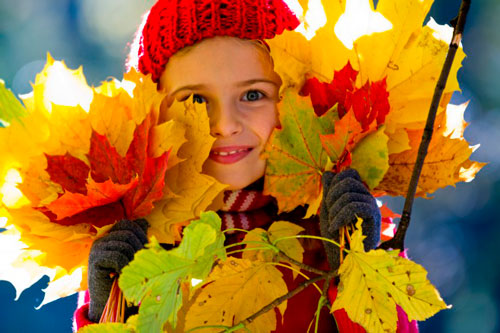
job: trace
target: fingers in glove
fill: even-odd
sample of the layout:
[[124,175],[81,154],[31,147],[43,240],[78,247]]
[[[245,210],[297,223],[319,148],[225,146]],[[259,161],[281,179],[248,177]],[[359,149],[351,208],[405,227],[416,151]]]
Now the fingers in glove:
[[115,237],[110,237],[105,239],[105,241],[97,242],[93,245],[91,252],[92,255],[101,256],[103,255],[99,254],[104,251],[113,251],[121,253],[131,260],[133,259],[135,253],[143,247],[136,239],[137,244],[133,245],[127,241],[112,239]]
[[110,230],[110,234],[116,231],[122,230],[126,230],[130,231],[139,239],[142,244],[146,244],[148,240],[147,239],[147,228],[149,227],[149,223],[143,219],[133,221],[127,220],[122,220],[116,223]]
[[[342,226],[349,225],[347,224],[355,223],[358,216],[364,220],[373,219],[374,210],[372,205],[365,202],[351,202],[341,208],[339,212],[335,215],[329,215],[332,219],[329,226],[329,232],[332,233],[337,230]],[[365,225],[367,228],[368,226],[366,223]]]
[[150,226],[149,222],[145,219],[137,219],[132,222],[134,222],[140,226],[143,230],[146,235],[147,235],[147,231]]
[[[327,189],[329,188],[331,183],[335,176],[335,173],[329,171],[325,171],[322,176],[322,181],[323,189]],[[325,196],[325,190],[324,192],[324,198]]]
[[94,267],[97,269],[106,269],[115,272],[119,273],[123,267],[127,265],[133,259],[134,253],[133,249],[129,244],[120,242],[109,242],[111,243],[106,243],[100,248],[98,252],[91,252],[89,258],[89,266]]
[[335,175],[330,185],[333,186],[345,179],[350,178],[358,181],[361,182],[361,178],[357,170],[353,169],[347,169]]
[[[356,210],[352,211],[352,216],[346,216],[345,220],[340,220],[341,224],[338,225],[334,224],[334,218],[340,214],[344,210],[344,215],[346,211],[344,208],[348,206],[353,203],[363,203],[368,204],[371,209],[371,213],[373,214],[373,210],[378,209],[376,203],[374,199],[371,195],[358,193],[344,193],[341,197],[337,199],[329,209],[328,213],[330,223],[329,223],[331,230],[338,230],[343,226],[352,223],[356,221],[355,215],[358,213]],[[355,206],[351,206],[349,207],[356,208]],[[363,206],[364,210],[366,208]]]
[[328,189],[327,198],[326,196],[325,203],[330,207],[343,195],[347,193],[358,193],[371,196],[370,192],[363,183],[357,180],[350,178],[345,178]]

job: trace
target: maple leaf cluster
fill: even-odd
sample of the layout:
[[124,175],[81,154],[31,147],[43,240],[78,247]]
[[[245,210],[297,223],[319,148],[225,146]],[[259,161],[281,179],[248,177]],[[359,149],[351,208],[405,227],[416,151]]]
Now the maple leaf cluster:
[[121,157],[110,143],[106,136],[92,132],[89,154],[87,155],[90,167],[84,162],[68,154],[64,155],[46,155],[47,161],[47,171],[52,181],[62,187],[63,191],[58,198],[46,206],[38,208],[53,222],[63,225],[73,225],[81,223],[88,223],[99,228],[113,223],[122,219],[134,219],[146,216],[153,208],[153,203],[163,197],[164,181],[169,151],[156,158],[148,156],[152,117],[150,114],[135,130],[132,142],[125,156]]
[[[1,214],[6,221],[10,246],[15,244],[16,252],[9,261],[19,268],[17,273],[10,272],[1,277],[12,282],[19,293],[44,274],[52,277],[43,304],[86,288],[86,269],[91,243],[106,232],[118,220],[145,217],[151,225],[149,232],[163,242],[173,243],[180,238],[179,231],[183,224],[199,215],[225,187],[211,177],[201,174],[202,163],[207,158],[213,141],[208,133],[208,115],[190,104],[175,103],[169,108],[161,107],[165,95],[150,78],[133,70],[125,74],[123,81],[111,80],[94,89],[88,86],[81,70],[70,70],[61,62],[55,61],[49,56],[46,66],[36,78],[33,92],[23,97],[22,114],[6,128],[0,130],[1,166],[0,170]],[[23,274],[29,277],[28,281],[16,277]],[[165,214],[172,209],[175,213]]]
[[[379,1],[375,10],[371,1],[365,0],[355,4],[344,1],[323,3],[323,8],[307,8],[316,12],[309,17],[327,17],[322,27],[307,19],[309,13],[305,13],[303,19],[306,32],[288,31],[268,41],[275,64],[275,70],[284,79],[280,94],[284,97],[279,107],[281,127],[274,131],[265,152],[268,162],[266,174],[265,192],[278,198],[279,211],[289,211],[300,205],[309,205],[308,216],[317,213],[321,196],[321,175],[326,171],[340,172],[348,167],[355,168],[375,195],[406,195],[435,86],[447,52],[452,30],[450,26],[440,26],[431,19],[425,27],[421,27],[433,1],[401,1],[385,0]],[[438,113],[436,128],[420,179],[417,196],[426,196],[441,188],[462,181],[471,181],[484,164],[469,160],[475,147],[471,147],[463,137],[465,126],[463,115],[466,105],[456,106],[448,104],[454,91],[459,90],[456,74],[465,55],[459,47]],[[343,29],[344,25],[362,12],[377,18],[353,29]]]

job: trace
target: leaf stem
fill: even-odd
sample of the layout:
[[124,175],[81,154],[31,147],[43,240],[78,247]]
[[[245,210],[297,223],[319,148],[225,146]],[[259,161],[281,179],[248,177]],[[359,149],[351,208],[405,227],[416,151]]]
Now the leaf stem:
[[[293,267],[294,266],[284,264],[282,263],[271,262],[272,265],[287,268],[293,271],[302,276],[307,280],[310,280],[310,277]],[[321,295],[322,295],[322,291],[314,282],[313,286],[317,289],[320,294]]]
[[298,261],[288,256],[287,254],[280,250],[278,254],[281,258],[288,262],[297,266],[306,271],[321,275],[327,273],[327,272],[308,265]]
[[419,148],[417,157],[408,189],[401,219],[394,238],[381,244],[381,248],[386,249],[390,248],[404,250],[404,242],[406,233],[410,223],[412,207],[417,188],[418,182],[431,139],[433,134],[434,124],[437,112],[455,56],[461,41],[467,16],[470,6],[471,0],[462,0],[452,39],[449,48],[441,73],[436,85],[421,142]]
[[[340,249],[341,245],[335,241],[324,237],[309,235],[296,235],[294,236],[289,236],[278,238],[275,240],[274,240],[272,244],[275,245],[276,245],[277,242],[282,241],[287,239],[300,238],[304,238],[315,239],[324,241],[329,242],[339,247]],[[346,249],[343,250],[348,253],[350,252],[350,251]]]

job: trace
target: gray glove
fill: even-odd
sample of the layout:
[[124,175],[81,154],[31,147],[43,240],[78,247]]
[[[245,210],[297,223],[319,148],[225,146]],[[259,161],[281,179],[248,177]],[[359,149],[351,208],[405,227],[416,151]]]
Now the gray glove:
[[113,281],[110,275],[112,273],[120,273],[122,268],[126,266],[133,259],[134,255],[138,250],[142,249],[147,242],[147,231],[149,224],[144,218],[132,221],[128,220],[122,220],[118,222],[110,229],[109,234],[95,241],[92,246],[90,251],[88,267],[88,284],[90,299],[89,312],[88,316],[91,321],[95,322],[99,322],[110,293]]
[[[339,242],[339,229],[356,221],[358,216],[363,219],[363,234],[367,236],[364,240],[364,246],[366,251],[375,248],[380,240],[381,214],[375,199],[366,187],[362,182],[357,171],[353,169],[348,169],[336,175],[331,172],[325,172],[322,177],[323,191],[323,196],[320,213],[320,230],[322,237],[334,240]],[[327,254],[331,270],[338,270],[340,257],[339,247],[329,242],[324,242],[325,249]]]

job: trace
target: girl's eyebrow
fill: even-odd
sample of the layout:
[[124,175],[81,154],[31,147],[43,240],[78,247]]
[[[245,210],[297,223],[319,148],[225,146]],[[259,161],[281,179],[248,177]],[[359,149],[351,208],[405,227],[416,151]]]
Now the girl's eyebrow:
[[278,84],[274,81],[269,79],[263,78],[258,78],[256,79],[252,79],[240,82],[237,85],[241,87],[241,86],[245,86],[250,85],[257,83],[267,83],[272,84],[276,86],[278,86]]

